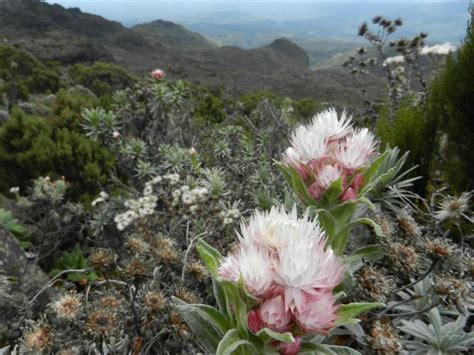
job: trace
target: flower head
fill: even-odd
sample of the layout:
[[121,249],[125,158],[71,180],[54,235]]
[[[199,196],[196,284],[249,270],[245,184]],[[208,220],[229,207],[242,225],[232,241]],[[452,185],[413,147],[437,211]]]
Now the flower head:
[[296,321],[301,328],[308,333],[319,334],[327,334],[329,330],[335,326],[335,321],[337,318],[337,311],[338,307],[335,303],[335,300],[331,293],[323,293],[322,295],[314,296],[308,296],[305,300],[301,308],[295,312]]
[[165,73],[164,71],[159,69],[156,69],[151,72],[152,79],[160,80],[164,78],[165,77]]
[[267,299],[259,308],[259,312],[260,318],[265,326],[275,331],[280,332],[284,332],[288,330],[288,327],[291,321],[291,313],[286,309],[284,300],[282,296],[280,295],[275,297]]
[[54,303],[54,307],[53,307],[56,312],[57,316],[60,318],[70,319],[74,319],[79,311],[81,306],[81,301],[79,297],[75,294],[68,294],[63,296],[58,300]]
[[470,202],[472,194],[471,192],[465,192],[456,197],[448,196],[442,200],[438,207],[439,209],[435,213],[435,218],[440,221],[443,221],[449,219],[457,219],[463,217],[470,221],[472,220],[467,214],[469,211]]

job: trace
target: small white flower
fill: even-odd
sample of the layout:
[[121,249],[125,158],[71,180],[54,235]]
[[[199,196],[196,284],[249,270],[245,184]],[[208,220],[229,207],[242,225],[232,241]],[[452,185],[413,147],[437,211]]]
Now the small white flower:
[[20,188],[18,187],[13,187],[9,189],[10,193],[14,194],[18,194],[20,190]]
[[179,189],[177,189],[172,192],[172,197],[175,198],[179,198],[181,194],[181,190]]
[[443,221],[449,219],[457,219],[463,217],[472,222],[472,218],[468,215],[470,203],[472,192],[463,192],[460,196],[456,197],[450,196],[445,197],[438,206],[439,210],[435,212],[435,218],[440,221]]
[[148,182],[153,185],[160,183],[162,181],[162,177],[161,176],[157,176],[150,181]]
[[185,204],[190,205],[196,202],[195,196],[191,192],[187,191],[182,194],[182,202]]
[[391,57],[388,58],[384,61],[383,66],[395,65],[399,65],[405,63],[405,59],[404,56],[400,55],[399,56],[395,56]]
[[233,223],[233,219],[228,217],[226,217],[225,219],[224,217],[223,223],[224,225],[228,225]]
[[143,191],[143,195],[147,196],[152,194],[153,193],[153,189],[151,185],[146,184],[146,185]]
[[188,185],[184,185],[180,188],[181,192],[185,192],[190,190],[190,187]]
[[190,212],[194,214],[198,212],[199,208],[199,206],[197,205],[192,205],[192,207],[191,205],[189,209],[190,211]]
[[168,174],[163,177],[168,180],[169,180],[170,185],[174,185],[178,183],[180,179],[180,176],[178,174],[174,173],[175,174]]
[[227,214],[230,218],[234,218],[235,219],[239,217],[240,215],[240,211],[237,209],[233,209],[229,210]]

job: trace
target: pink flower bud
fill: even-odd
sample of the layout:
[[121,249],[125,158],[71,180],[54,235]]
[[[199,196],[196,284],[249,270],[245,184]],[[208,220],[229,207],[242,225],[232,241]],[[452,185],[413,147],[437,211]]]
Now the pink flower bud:
[[259,314],[261,319],[266,326],[272,330],[279,332],[283,332],[287,330],[291,321],[291,315],[289,311],[285,308],[285,303],[283,298],[280,294],[279,296],[272,298],[268,299],[260,306],[259,310]]
[[159,80],[163,79],[165,76],[165,72],[159,69],[156,69],[151,72],[151,75],[154,79]]
[[321,197],[322,193],[322,191],[317,182],[316,182],[309,186],[308,191],[309,195],[315,199],[319,199]]
[[299,337],[295,337],[295,342],[291,343],[292,344],[284,343],[283,342],[279,344],[280,354],[285,355],[297,355],[301,348],[301,338]]
[[348,201],[351,200],[355,200],[357,197],[356,190],[351,187],[349,187],[342,195],[340,198],[342,202]]
[[364,182],[363,175],[359,173],[353,178],[351,186],[355,189],[356,189],[360,188],[363,184]]
[[264,325],[260,317],[259,313],[255,308],[248,313],[248,328],[251,332],[255,334],[259,332],[260,330],[264,328]]
[[120,134],[118,131],[114,131],[112,135],[114,139],[119,139],[121,135]]
[[335,326],[335,321],[337,318],[337,310],[339,306],[335,304],[334,296],[329,292],[316,296],[310,297],[306,297],[301,309],[296,309],[295,312],[296,321],[302,330],[309,333],[318,334],[327,334],[329,330]]

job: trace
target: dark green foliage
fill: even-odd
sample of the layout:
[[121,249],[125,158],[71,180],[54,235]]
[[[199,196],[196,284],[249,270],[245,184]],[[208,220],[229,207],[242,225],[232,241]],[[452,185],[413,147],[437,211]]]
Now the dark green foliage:
[[66,128],[60,128],[49,125],[41,118],[24,115],[21,111],[15,110],[9,121],[0,128],[0,191],[6,192],[12,186],[18,186],[24,188],[30,184],[32,179],[46,175],[57,178],[62,175],[71,184],[70,193],[72,197],[85,199],[98,192],[100,185],[106,183],[110,170],[114,167],[115,161],[113,155],[97,143],[90,140],[77,132],[71,131]]
[[304,99],[294,100],[293,99],[292,103],[294,110],[294,115],[299,119],[303,119],[303,120],[311,117],[317,113],[322,108],[320,103],[313,99],[309,98],[302,98]]
[[207,123],[214,124],[220,124],[225,120],[226,116],[225,108],[222,100],[218,97],[211,94],[208,94],[203,97],[199,99],[193,116],[195,121],[199,124],[203,124]]
[[[61,272],[65,270],[76,270],[85,269],[88,267],[87,260],[84,256],[79,244],[76,244],[74,248],[69,252],[64,252],[62,259],[57,262],[54,268],[51,272],[51,276],[56,276]],[[85,278],[90,281],[96,280],[99,276],[94,272],[82,272],[69,272],[66,277],[69,281],[74,282],[78,282],[82,279]]]
[[93,108],[99,106],[99,101],[95,96],[91,96],[84,93],[80,93],[76,91],[71,92],[64,89],[61,89],[56,96],[56,100],[53,107],[53,112],[54,116],[50,120],[51,123],[58,126],[76,130],[83,132],[79,125],[82,119],[81,113],[84,108]]
[[125,69],[115,64],[100,62],[96,62],[91,66],[87,66],[80,64],[75,64],[71,70],[71,74],[74,80],[78,83],[85,86],[94,92],[97,96],[111,95],[114,91],[126,88],[131,86],[135,83],[135,79],[131,77]]
[[248,115],[257,108],[257,106],[262,100],[266,99],[277,105],[281,104],[283,98],[271,92],[266,91],[263,91],[244,95],[240,99],[243,105],[243,110],[244,114]]
[[31,76],[28,80],[28,86],[32,92],[39,92],[44,93],[48,92],[55,93],[60,89],[62,85],[61,80],[58,74],[54,70],[38,67],[33,69]]
[[41,67],[43,65],[38,60],[24,50],[8,45],[0,45],[0,76],[4,79],[10,79],[6,76],[10,70],[14,69],[17,75],[22,76],[27,76],[32,74],[33,70],[37,67]]
[[474,69],[474,25],[470,24],[464,45],[454,57],[449,59],[445,68],[435,81],[432,87],[430,114],[439,119],[442,131],[447,134],[448,141],[443,155],[445,159],[444,174],[452,189],[457,192],[474,189]]
[[406,166],[419,165],[415,171],[416,175],[424,177],[414,183],[418,193],[424,195],[426,186],[430,173],[430,164],[435,152],[437,132],[437,124],[436,120],[433,116],[426,114],[426,111],[421,107],[413,105],[411,100],[407,98],[399,107],[395,115],[393,122],[389,122],[389,118],[388,106],[382,109],[377,125],[377,132],[380,137],[383,146],[388,145],[399,148],[402,152],[406,151],[410,152]]

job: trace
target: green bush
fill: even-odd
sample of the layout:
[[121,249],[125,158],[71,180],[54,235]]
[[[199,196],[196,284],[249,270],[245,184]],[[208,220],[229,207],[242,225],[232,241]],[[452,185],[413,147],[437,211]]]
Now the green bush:
[[42,176],[50,176],[54,178],[64,176],[67,182],[71,184],[69,191],[72,198],[80,198],[84,200],[98,192],[101,184],[105,184],[109,175],[109,171],[115,166],[115,160],[112,154],[97,143],[90,140],[80,133],[71,131],[66,128],[60,128],[49,125],[41,118],[33,116],[27,116],[19,110],[14,110],[10,119],[0,129],[0,191],[5,192],[12,186],[18,186],[24,188],[30,185],[32,179]]
[[114,91],[127,88],[131,86],[135,83],[135,79],[129,75],[125,69],[115,64],[101,62],[97,62],[90,66],[86,66],[82,64],[77,64],[72,67],[71,74],[74,80],[79,84],[83,85],[93,91],[97,96],[111,95]]
[[426,114],[426,111],[421,107],[412,105],[412,99],[407,99],[400,105],[398,110],[395,115],[393,122],[389,122],[389,113],[387,105],[382,109],[377,124],[377,132],[381,140],[383,146],[387,145],[399,147],[401,151],[410,151],[406,166],[419,165],[415,172],[418,175],[423,177],[415,183],[416,191],[423,196],[430,176],[430,164],[435,152],[437,133],[437,121],[433,116]]
[[211,94],[208,94],[198,100],[193,117],[195,122],[202,125],[207,123],[214,124],[219,124],[223,122],[226,118],[225,106],[220,98]]
[[445,158],[443,173],[454,193],[474,189],[474,85],[474,25],[470,24],[467,35],[463,46],[454,57],[449,58],[445,68],[433,83],[430,100],[430,114],[440,120],[441,131],[447,135],[447,144],[443,154]]
[[84,108],[94,108],[100,105],[100,101],[96,97],[74,91],[72,92],[62,89],[57,93],[55,102],[53,106],[53,117],[49,118],[49,122],[59,127],[65,127],[72,130],[76,130],[82,133],[82,129],[78,126],[82,119],[81,113]]
[[44,68],[38,67],[34,68],[31,76],[27,82],[29,87],[30,91],[35,92],[47,93],[46,92],[56,93],[63,85],[59,76],[55,71]]

